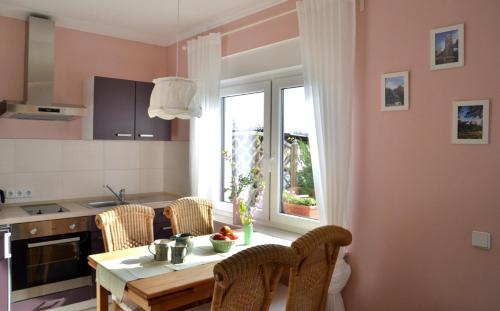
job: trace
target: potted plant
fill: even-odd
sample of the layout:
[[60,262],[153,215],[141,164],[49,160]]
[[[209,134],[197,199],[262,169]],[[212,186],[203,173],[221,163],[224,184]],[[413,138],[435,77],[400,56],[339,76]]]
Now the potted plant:
[[317,208],[315,199],[307,196],[294,194],[285,190],[283,193],[283,211],[287,214],[306,217],[314,219],[319,219],[319,213]]
[[[256,208],[256,204],[260,201],[266,184],[262,181],[261,170],[257,167],[252,167],[249,173],[245,175],[241,174],[237,176],[233,175],[231,179],[230,187],[223,190],[226,192],[230,192],[229,198],[233,203],[233,224],[242,224],[244,228],[245,238],[245,244],[247,245],[251,243],[251,235],[253,231],[254,212]],[[229,155],[227,151],[223,151],[223,155],[225,160],[229,162],[234,172],[236,164],[233,158]],[[242,193],[248,188],[248,195],[247,199],[242,198]]]

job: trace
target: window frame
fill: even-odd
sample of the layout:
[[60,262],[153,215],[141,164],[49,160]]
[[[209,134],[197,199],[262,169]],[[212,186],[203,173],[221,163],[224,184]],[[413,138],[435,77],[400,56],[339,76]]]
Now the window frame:
[[[222,128],[221,132],[222,142],[222,150],[224,150],[224,114],[225,110],[224,103],[224,97],[240,95],[264,91],[264,137],[270,139],[264,139],[264,171],[266,187],[266,193],[264,197],[264,213],[258,213],[255,218],[255,223],[258,224],[298,233],[304,233],[320,225],[319,221],[291,215],[281,214],[281,171],[282,167],[281,158],[282,147],[281,138],[281,132],[283,125],[283,116],[282,89],[304,86],[301,66],[285,68],[221,81],[220,97],[221,101],[221,116]],[[214,214],[232,218],[232,203],[221,201],[216,204]],[[221,169],[221,183],[223,183],[223,169]]]
[[273,108],[272,133],[273,137],[271,139],[272,144],[271,155],[271,159],[273,159],[273,164],[271,167],[270,201],[269,206],[273,208],[270,211],[270,222],[279,224],[283,226],[294,226],[310,230],[320,225],[319,221],[310,219],[303,217],[291,215],[287,215],[281,212],[282,206],[281,193],[282,195],[282,172],[283,168],[282,159],[282,139],[284,124],[284,113],[283,90],[285,89],[304,86],[303,75],[293,75],[291,76],[277,78],[272,80],[272,104]]
[[[264,170],[263,168],[264,181],[267,186],[270,182],[270,173],[268,169],[268,163],[270,151],[271,111],[271,81],[258,81],[254,82],[230,86],[222,89],[220,93],[221,103],[221,153],[226,149],[224,136],[225,132],[225,103],[224,98],[229,97],[262,92],[264,93],[264,128],[263,132],[264,138],[263,144],[264,160]],[[223,201],[224,195],[224,160],[221,155],[221,201],[218,207],[223,212],[230,213],[232,216],[232,203]],[[263,207],[262,211],[255,211],[255,217],[257,219],[264,220],[269,219],[269,201],[265,193],[263,200]]]

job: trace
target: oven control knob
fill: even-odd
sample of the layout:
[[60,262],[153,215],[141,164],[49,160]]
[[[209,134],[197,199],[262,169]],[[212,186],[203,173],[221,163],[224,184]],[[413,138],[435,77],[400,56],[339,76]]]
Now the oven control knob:
[[38,230],[37,228],[34,228],[30,230],[30,234],[32,235],[36,235]]
[[75,230],[76,226],[76,224],[72,224],[70,225],[69,226],[70,231],[71,230]]

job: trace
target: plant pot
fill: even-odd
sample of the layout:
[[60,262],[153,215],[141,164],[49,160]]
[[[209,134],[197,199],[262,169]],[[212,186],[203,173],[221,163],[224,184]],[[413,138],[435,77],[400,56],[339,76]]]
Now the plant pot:
[[283,209],[284,213],[292,215],[310,218],[314,219],[319,220],[319,212],[317,208],[317,206],[311,206],[295,204],[284,202],[283,203]]
[[250,245],[252,241],[253,229],[253,223],[249,223],[251,224],[247,224],[243,225],[244,235],[244,245]]

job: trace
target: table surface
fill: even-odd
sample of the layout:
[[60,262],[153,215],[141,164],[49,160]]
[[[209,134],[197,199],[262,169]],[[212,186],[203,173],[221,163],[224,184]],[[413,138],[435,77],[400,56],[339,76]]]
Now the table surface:
[[[149,300],[166,295],[173,292],[177,292],[194,286],[198,284],[205,283],[213,280],[213,268],[217,262],[197,266],[182,270],[158,275],[153,277],[135,280],[127,283],[126,290],[133,292],[145,299]],[[89,256],[88,261],[89,265],[95,270],[98,263],[104,261],[126,257],[141,256],[148,252],[147,247],[143,246],[124,250],[98,254]]]
[[[125,292],[131,292],[145,300],[150,300],[171,294],[180,292],[184,290],[205,284],[213,283],[213,269],[217,262],[212,262],[192,267],[177,271],[166,273],[151,277],[131,281],[126,284]],[[92,255],[88,257],[88,263],[95,270],[98,264],[104,261],[143,256],[145,253],[149,253],[146,246],[105,253]],[[261,233],[261,235],[271,237],[275,242],[277,238],[287,244],[291,242],[285,240],[266,235]],[[221,261],[225,258],[221,257]]]

